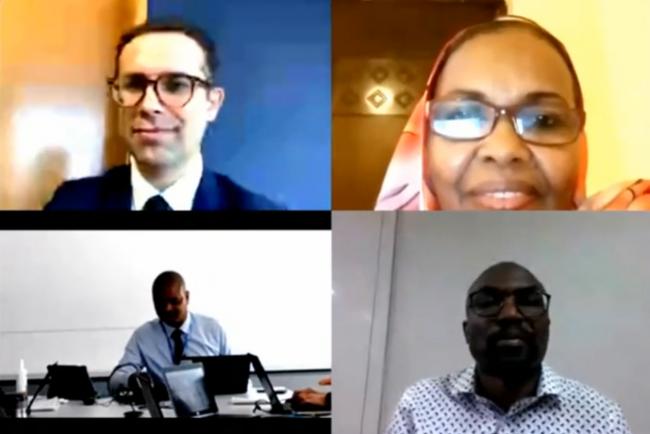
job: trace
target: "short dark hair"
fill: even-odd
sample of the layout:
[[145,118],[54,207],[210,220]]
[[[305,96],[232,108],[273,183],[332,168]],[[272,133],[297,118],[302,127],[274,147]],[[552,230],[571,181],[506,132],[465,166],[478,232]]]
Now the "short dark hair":
[[203,49],[205,56],[205,71],[208,81],[213,82],[219,63],[217,52],[216,45],[210,36],[203,30],[193,25],[174,19],[150,21],[133,28],[122,34],[116,49],[113,79],[117,77],[119,70],[119,59],[126,45],[139,36],[152,33],[181,33],[191,38]]
[[182,287],[184,287],[185,283],[183,278],[178,272],[174,271],[164,271],[157,276],[154,281],[152,287],[152,294],[155,299],[158,294],[165,289],[177,284]]

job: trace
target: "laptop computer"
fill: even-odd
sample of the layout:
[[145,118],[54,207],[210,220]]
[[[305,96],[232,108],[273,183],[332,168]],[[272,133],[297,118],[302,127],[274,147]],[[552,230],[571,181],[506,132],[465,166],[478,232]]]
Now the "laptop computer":
[[47,399],[57,397],[70,400],[82,400],[84,404],[89,405],[93,404],[97,395],[96,391],[90,378],[86,366],[64,365],[55,364],[46,366],[50,377],[50,382],[47,394]]
[[21,398],[18,394],[5,394],[0,388],[0,418],[12,418],[16,417],[16,411],[18,403]]
[[149,412],[151,418],[163,418],[163,414],[158,402],[155,398],[153,388],[153,382],[147,373],[140,372],[136,377],[136,381],[141,391],[144,402],[146,407]]
[[196,363],[188,363],[173,367],[164,370],[164,376],[170,399],[176,414],[178,418],[199,417],[203,417],[212,416],[218,414],[218,408],[214,396],[209,393],[206,387],[204,370],[202,364]]
[[321,416],[330,414],[331,410],[311,410],[304,411],[300,409],[294,409],[289,400],[282,403],[275,390],[266,371],[262,365],[259,359],[256,355],[250,354],[248,355],[253,366],[253,368],[269,400],[271,407],[270,414],[288,414],[310,416]]
[[248,355],[229,355],[225,356],[191,356],[186,358],[195,363],[202,363],[205,375],[205,382],[207,389],[211,396],[220,395],[230,395],[243,394],[247,392],[250,369],[250,360]]

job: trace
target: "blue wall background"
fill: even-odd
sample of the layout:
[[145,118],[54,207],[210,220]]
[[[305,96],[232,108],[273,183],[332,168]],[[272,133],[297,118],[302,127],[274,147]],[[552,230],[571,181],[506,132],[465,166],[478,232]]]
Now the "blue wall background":
[[226,90],[226,100],[218,118],[208,129],[203,146],[203,153],[206,166],[232,177],[237,182],[248,188],[284,203],[291,209],[331,209],[331,54],[330,43],[331,13],[329,0],[149,0],[148,15],[150,19],[177,17],[203,28],[215,39],[221,64],[216,81]]

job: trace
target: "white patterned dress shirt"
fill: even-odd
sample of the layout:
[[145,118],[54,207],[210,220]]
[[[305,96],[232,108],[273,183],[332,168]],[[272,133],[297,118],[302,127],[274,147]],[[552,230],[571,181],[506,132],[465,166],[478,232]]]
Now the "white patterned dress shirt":
[[521,399],[506,412],[489,400],[475,393],[475,367],[436,379],[425,379],[408,388],[402,397],[386,433],[391,434],[580,434],[631,434],[619,406],[593,389],[576,381],[559,376],[544,364],[541,377],[535,396]]

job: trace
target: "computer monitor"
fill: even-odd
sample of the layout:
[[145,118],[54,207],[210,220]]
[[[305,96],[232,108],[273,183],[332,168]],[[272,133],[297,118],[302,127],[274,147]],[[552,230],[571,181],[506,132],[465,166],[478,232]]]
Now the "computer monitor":
[[205,385],[204,377],[204,372],[202,364],[189,363],[170,368],[164,370],[164,375],[169,395],[177,417],[201,417],[215,414],[219,411],[213,396],[209,394]]
[[195,357],[191,356],[186,358],[195,363],[201,363],[204,369],[206,386],[209,392],[212,396],[219,395],[227,395],[242,394],[247,392],[250,369],[250,358],[246,355],[229,355],[225,356],[205,356]]
[[93,404],[97,394],[88,373],[86,366],[64,365],[54,364],[47,367],[50,378],[50,382],[47,395],[48,398],[57,397],[70,400],[79,400],[88,405]]

